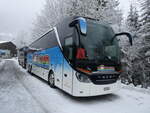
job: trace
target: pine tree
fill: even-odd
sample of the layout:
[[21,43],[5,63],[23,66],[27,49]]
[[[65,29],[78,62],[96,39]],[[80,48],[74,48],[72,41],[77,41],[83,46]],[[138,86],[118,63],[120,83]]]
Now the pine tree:
[[[147,88],[149,84],[150,87],[150,64],[148,63],[148,59],[150,56],[148,53],[150,52],[150,0],[144,0],[142,1],[141,2],[141,18],[140,22],[141,20],[140,35],[141,39],[142,39],[140,48],[138,49],[138,53],[140,57],[139,58],[138,62],[139,62],[137,66],[140,73],[140,78],[142,87],[143,87]],[[137,64],[137,62],[134,63]]]
[[[134,44],[132,48],[128,49],[127,54],[128,62],[126,63],[130,64],[130,68],[127,72],[127,76],[130,76],[127,78],[131,78],[131,82],[135,85],[140,85],[145,88],[148,88],[146,87],[150,86],[150,65],[147,60],[148,57],[150,57],[150,54],[148,54],[150,50],[150,1],[148,0],[143,0],[141,4],[141,14],[142,12],[140,19],[141,19],[140,22],[141,26],[140,27],[136,26],[138,25],[137,16],[135,8],[131,5],[129,15],[127,19],[128,27],[129,30],[132,34],[135,33],[137,34],[138,38],[134,40]],[[138,31],[137,33],[134,31]]]
[[[126,65],[127,65],[126,67],[126,71],[124,72],[122,76],[124,77],[123,80],[124,81],[126,80],[127,81],[130,83],[133,83],[134,85],[138,85],[142,84],[142,76],[143,72],[140,70],[143,70],[143,54],[142,56],[140,51],[143,45],[142,41],[143,39],[141,37],[139,32],[140,28],[140,24],[138,12],[136,8],[136,5],[131,4],[130,7],[129,13],[126,20],[126,30],[131,33],[134,39],[133,40],[134,43],[133,46],[129,46],[125,44],[124,48],[125,50],[125,57],[124,57]],[[125,77],[125,80],[124,79]]]
[[142,6],[142,12],[141,19],[142,17],[141,22],[142,22],[141,33],[142,33],[146,43],[149,44],[150,42],[150,0],[143,0],[141,4],[142,4],[141,8]]
[[137,34],[138,36],[139,27],[140,29],[139,17],[138,12],[136,8],[136,7],[131,4],[130,7],[129,16],[128,14],[127,21],[127,27],[129,31],[133,36],[134,37],[138,37]]

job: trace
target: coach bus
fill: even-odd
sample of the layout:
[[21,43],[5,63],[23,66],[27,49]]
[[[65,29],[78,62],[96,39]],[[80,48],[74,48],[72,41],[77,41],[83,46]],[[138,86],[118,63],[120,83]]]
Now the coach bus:
[[119,89],[120,85],[120,81],[118,81],[119,76],[121,72],[121,51],[119,46],[117,37],[123,35],[127,36],[131,45],[132,45],[132,38],[130,34],[125,32],[117,34],[115,34],[112,28],[108,25],[101,23],[96,20],[84,17],[69,17],[65,19],[55,27],[49,31],[41,37],[28,46],[29,48],[35,52],[29,52],[27,56],[27,67],[28,72],[32,73],[38,76],[47,81],[52,88],[56,87],[59,88],[73,96],[80,97],[94,96],[108,94],[112,93]]

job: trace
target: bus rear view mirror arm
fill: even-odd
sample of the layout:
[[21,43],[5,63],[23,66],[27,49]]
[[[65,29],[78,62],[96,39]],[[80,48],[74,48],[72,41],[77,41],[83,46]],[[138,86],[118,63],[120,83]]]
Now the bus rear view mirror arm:
[[113,42],[116,37],[119,36],[126,35],[129,39],[130,45],[132,46],[133,45],[132,38],[131,34],[126,32],[121,32],[123,33],[114,34],[116,35],[112,38],[111,42]]
[[74,20],[69,24],[70,27],[74,27],[77,23],[78,25],[78,20],[76,20],[78,19]]

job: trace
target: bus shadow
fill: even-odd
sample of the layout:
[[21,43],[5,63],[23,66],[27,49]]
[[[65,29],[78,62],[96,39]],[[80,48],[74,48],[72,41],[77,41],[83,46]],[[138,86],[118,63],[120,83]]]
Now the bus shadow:
[[48,85],[48,82],[45,80],[32,73],[27,72],[29,73],[29,74],[42,82]]
[[[79,103],[89,104],[93,103],[106,102],[110,102],[115,101],[121,98],[120,97],[120,96],[116,94],[109,94],[97,96],[85,97],[74,97],[70,95],[64,91],[58,88],[53,89],[56,90],[59,95],[62,96],[62,97],[68,99],[66,100],[70,99],[68,100],[73,101]],[[43,79],[42,79],[34,74],[30,74],[42,82],[48,85],[48,82]]]
[[61,90],[58,91],[63,94],[64,97],[69,98],[69,100],[74,101],[80,103],[89,104],[94,103],[107,102],[111,102],[116,101],[121,98],[119,97],[121,96],[114,94],[109,94],[97,96],[85,97],[74,97]]
[[109,94],[96,96],[86,97],[73,97],[73,96],[58,88],[56,88],[56,89],[60,96],[61,94],[61,97],[65,98],[67,98],[65,99],[76,103],[85,104],[92,104],[90,103],[96,104],[94,103],[112,102],[119,100],[121,97],[119,95],[115,94]]

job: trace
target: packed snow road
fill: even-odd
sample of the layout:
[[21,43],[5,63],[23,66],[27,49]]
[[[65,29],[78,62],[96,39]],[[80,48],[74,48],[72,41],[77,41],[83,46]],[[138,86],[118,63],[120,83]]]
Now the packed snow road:
[[123,88],[119,91],[113,94],[109,95],[95,97],[83,98],[75,98],[68,95],[62,91],[58,89],[51,89],[46,82],[36,77],[29,74],[19,66],[15,60],[5,60],[5,62],[1,63],[0,66],[0,113],[150,113],[150,94],[146,92],[144,92],[138,91],[133,89],[135,88]]

